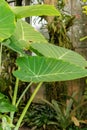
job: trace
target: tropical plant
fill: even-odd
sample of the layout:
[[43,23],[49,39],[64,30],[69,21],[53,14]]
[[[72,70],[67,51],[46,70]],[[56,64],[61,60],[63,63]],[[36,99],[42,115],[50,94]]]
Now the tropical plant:
[[54,110],[47,104],[43,103],[32,103],[25,116],[23,120],[23,125],[25,125],[32,129],[37,129],[37,130],[42,128],[45,129],[50,128],[48,127],[52,125],[53,129],[52,127],[53,130],[54,127],[57,128],[54,122],[57,122],[55,121],[56,119],[55,118],[56,114]]
[[[44,0],[44,3],[51,4],[55,5],[58,10],[60,10],[61,14],[61,18],[56,16],[57,17],[51,17],[51,18],[47,16],[48,17],[42,17],[40,18],[45,18],[46,22],[47,20],[47,25],[46,23],[44,27],[43,23],[42,26],[43,28],[47,28],[48,36],[50,37],[47,37],[49,42],[55,45],[63,47],[70,49],[74,49],[73,45],[72,40],[68,34],[70,34],[69,31],[70,33],[70,28],[73,24],[74,22],[75,16],[72,16],[69,10],[68,12],[66,8],[68,2],[70,1],[62,0]],[[45,86],[46,89],[45,90],[47,100],[51,101],[53,99],[58,100],[65,99],[61,97],[62,93],[68,93],[69,89],[67,88],[69,88],[66,81],[64,82],[61,81],[59,82],[46,83]],[[48,94],[49,91],[49,96]]]
[[[83,109],[84,106],[87,105],[87,101],[84,100],[84,98],[80,100],[80,104],[78,100],[77,102],[74,98],[76,95],[76,93],[75,93],[70,97],[69,98],[71,99],[68,99],[68,103],[65,104],[61,102],[55,101],[57,100],[52,100],[52,103],[51,103],[46,100],[42,99],[42,101],[46,103],[46,104],[50,106],[50,109],[54,110],[52,111],[52,115],[54,115],[53,118],[49,119],[49,120],[46,125],[51,125],[51,124],[56,126],[58,130],[59,129],[64,130],[69,130],[67,129],[71,130],[70,129],[72,125],[72,128],[78,128],[76,129],[82,128],[81,125],[82,124],[87,124],[87,120],[85,118],[84,120],[82,116],[85,111],[85,109],[83,113],[83,110],[80,109]],[[37,117],[38,119],[38,114]]]
[[71,130],[69,129],[74,130],[74,129],[78,130],[84,128],[86,128],[87,124],[86,116],[85,118],[84,119],[84,114],[86,115],[87,111],[84,109],[83,111],[83,109],[87,104],[87,102],[84,97],[80,100],[78,101],[73,98],[77,95],[76,94],[75,92],[71,97],[68,97],[68,102],[67,104],[65,103],[54,100],[52,100],[51,104],[50,102],[44,99],[40,99],[40,103],[36,104],[38,103],[33,103],[28,110],[24,118],[23,123],[25,125],[30,126],[28,127],[32,129],[34,128],[36,130],[43,128],[44,129],[49,129],[51,126],[53,129],[60,130]]
[[[9,127],[9,128],[2,125],[3,130],[8,130],[12,128],[10,127],[13,127],[14,130],[18,130],[26,112],[34,98],[36,94],[42,85],[43,82],[47,82],[60,81],[70,80],[87,76],[87,71],[85,68],[87,64],[86,60],[83,57],[76,53],[67,49],[48,44],[48,43],[44,37],[38,32],[28,24],[24,21],[18,19],[24,18],[30,16],[39,16],[46,15],[51,16],[55,15],[60,17],[61,16],[60,12],[53,7],[54,6],[44,5],[35,5],[20,7],[11,7],[4,1],[6,0],[0,0],[0,45],[1,43],[0,52],[0,75],[2,74],[3,68],[1,65],[2,50],[2,46],[5,46],[11,49],[16,52],[18,56],[17,61],[18,70],[14,71],[13,74],[16,78],[16,80],[13,97],[12,100],[12,105],[16,106],[18,108],[20,102],[29,87],[33,85],[33,83],[38,83],[38,84],[24,108],[22,113],[19,118],[16,125],[14,126]],[[27,82],[30,82],[21,95],[17,101],[17,96],[19,84],[19,80]],[[10,112],[11,125],[12,123],[13,125],[14,112]],[[37,55],[31,56],[29,52],[33,52]],[[5,124],[6,123],[8,121],[4,120]]]

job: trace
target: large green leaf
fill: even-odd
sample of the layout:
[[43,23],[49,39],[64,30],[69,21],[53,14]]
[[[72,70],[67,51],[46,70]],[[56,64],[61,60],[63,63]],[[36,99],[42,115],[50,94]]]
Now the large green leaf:
[[15,27],[15,15],[14,14],[7,3],[7,2],[4,1],[6,0],[0,0],[0,42],[1,42],[5,39],[11,36],[14,31]]
[[54,6],[50,5],[33,5],[29,6],[25,6],[17,7],[12,8],[12,9],[15,14],[17,18],[22,18],[32,16],[40,16],[44,15],[49,16],[60,16],[60,13]]
[[22,20],[18,20],[17,22],[15,31],[12,37],[9,37],[11,38],[4,43],[3,44],[9,47],[15,51],[19,53],[25,54],[24,53],[24,51],[28,50],[30,45],[29,43],[34,42],[42,42],[47,43],[47,42],[43,35],[32,27],[31,25],[26,22]]
[[19,57],[21,58],[17,59],[17,63],[20,69],[16,71],[15,70],[13,74],[21,80],[23,81],[30,82],[30,81],[37,82],[42,82],[46,81],[44,82],[60,81],[70,80],[79,78],[87,76],[87,70],[73,64],[66,62],[62,62],[64,61],[60,60],[49,58],[34,56],[36,57],[31,56],[31,57],[26,56],[28,57]]
[[87,62],[82,56],[75,52],[68,49],[67,49],[57,46],[50,44],[45,44],[43,43],[39,44],[41,43],[35,44],[37,43],[33,43],[29,46],[31,46],[31,49],[33,49],[33,51],[37,53],[38,52],[43,55],[47,57],[49,57],[57,59],[61,59],[65,61],[67,61],[74,64],[84,67],[86,67],[87,66]]

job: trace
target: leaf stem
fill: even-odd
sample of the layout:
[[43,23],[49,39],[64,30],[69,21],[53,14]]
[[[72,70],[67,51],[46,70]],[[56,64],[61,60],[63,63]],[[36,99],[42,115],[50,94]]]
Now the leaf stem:
[[[14,93],[12,101],[12,105],[14,105],[15,107],[16,103],[17,96],[18,90],[19,80],[20,79],[16,78],[15,88],[14,89]],[[13,123],[14,112],[12,112],[11,111],[10,116]]]
[[29,88],[31,86],[32,82],[29,84],[28,85],[23,92],[19,98],[16,104],[16,106],[17,108],[21,100]]
[[16,80],[14,92],[12,103],[14,105],[16,105],[17,94],[18,90],[19,80],[17,77]]
[[23,111],[17,123],[15,128],[14,129],[14,130],[18,130],[18,128],[19,128],[22,121],[31,103],[39,90],[42,84],[42,82],[38,84],[38,85],[32,94],[25,107],[23,110]]

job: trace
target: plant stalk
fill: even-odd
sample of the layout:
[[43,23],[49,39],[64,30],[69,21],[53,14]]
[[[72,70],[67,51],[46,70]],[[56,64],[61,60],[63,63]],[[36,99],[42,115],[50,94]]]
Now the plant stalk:
[[[16,106],[16,102],[18,90],[19,80],[20,79],[16,78],[15,88],[14,89],[14,93],[12,101],[12,105]],[[16,112],[11,112],[10,115],[12,122],[13,122],[14,113]]]
[[19,98],[16,104],[16,106],[17,108],[21,100],[29,88],[31,86],[32,82],[29,84],[28,85],[23,92]]
[[16,78],[16,82],[14,92],[12,103],[14,106],[16,104],[17,94],[18,90],[19,80],[20,79]]
[[42,82],[38,84],[38,85],[32,94],[25,107],[23,110],[23,111],[17,123],[15,128],[14,129],[14,130],[18,130],[18,128],[19,128],[22,121],[31,103],[39,90],[42,84]]

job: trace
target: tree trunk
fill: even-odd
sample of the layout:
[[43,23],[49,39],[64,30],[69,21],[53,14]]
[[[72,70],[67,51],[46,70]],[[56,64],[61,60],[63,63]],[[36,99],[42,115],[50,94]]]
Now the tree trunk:
[[[82,26],[87,24],[84,24],[86,19],[87,22],[87,20],[86,18],[83,22],[83,18],[85,17],[81,16],[82,14],[82,8],[80,2],[80,0],[78,1],[74,0],[70,0],[69,3],[69,5],[71,5],[70,9],[71,11],[71,15],[76,15],[76,24],[75,22],[71,29],[71,40],[75,49],[76,52],[79,53],[85,57],[87,57],[87,54],[85,54],[86,45],[84,50],[84,48],[81,47],[84,46],[84,42],[82,45],[79,40],[81,36],[81,33],[85,32],[82,30],[82,27],[85,27],[86,29],[86,26]],[[85,80],[87,79],[83,78],[81,79],[70,81],[67,82],[68,88],[68,95],[71,96],[73,92],[77,92],[77,96],[75,98],[78,102],[78,99],[80,99],[84,91],[86,85]],[[79,32],[77,28],[79,28],[80,31]],[[87,30],[85,34],[82,35],[84,36],[87,32]],[[81,45],[78,44],[80,43]],[[77,34],[77,38],[76,36]],[[82,50],[83,48],[83,52]]]
[[[57,99],[58,99],[57,95],[58,97],[58,92],[57,91],[61,92],[59,91],[57,87],[59,87],[59,90],[62,86],[61,85],[65,86],[65,88],[67,84],[67,93],[70,97],[74,92],[77,92],[78,93],[76,97],[75,98],[77,101],[79,97],[80,98],[84,90],[85,82],[85,80],[83,79],[77,79],[79,80],[67,81],[65,85],[64,85],[61,83],[50,84],[46,87],[48,92],[49,90],[50,92],[49,93],[51,94],[47,95],[48,99],[52,100],[52,98]],[[56,0],[44,0],[44,3],[47,4],[56,6],[58,1]],[[74,1],[70,0],[72,1],[68,1],[70,2],[68,6],[72,5],[71,6],[71,7],[70,11],[72,15],[73,13],[72,12],[74,11],[76,15],[76,13],[74,9],[75,7],[72,6],[78,1],[72,0]],[[74,37],[73,26],[72,28],[71,32],[72,30],[71,36],[72,44],[76,42],[77,41],[74,41],[75,38]],[[50,24],[54,19],[54,17],[46,17],[46,19],[48,23],[49,26]],[[57,39],[55,37],[55,35],[53,39]],[[64,94],[64,91],[62,91],[62,94]],[[50,30],[47,31],[50,32]],[[51,37],[51,36],[49,33],[50,37]],[[56,41],[57,43],[57,40]],[[54,43],[55,45],[55,42]]]
[[[46,99],[50,101],[53,99],[60,101],[63,100],[63,92],[66,92],[64,93],[66,96],[67,91],[66,90],[67,88],[65,82],[56,82],[52,83],[47,83],[46,86]],[[52,5],[56,7],[58,3],[58,0],[44,0],[44,4]],[[58,43],[58,39],[57,41],[58,37],[57,35],[57,39],[55,35],[55,33],[53,37],[55,38],[52,38],[57,40],[55,42],[53,39],[53,43],[51,40],[52,36],[51,34],[51,31],[54,32],[48,28],[49,36],[49,38],[50,36],[49,41],[54,44]],[[54,20],[54,16],[52,17],[53,16],[48,16],[45,18],[48,23],[48,25],[49,27]]]
[[59,0],[44,0],[44,4],[52,5],[56,6],[56,5],[58,1]]
[[16,0],[16,6],[22,6],[22,0]]
[[[57,3],[57,0],[44,0],[44,4],[52,5],[56,7]],[[53,21],[54,17],[50,16],[52,17],[46,17],[46,20],[48,23],[49,24]]]

